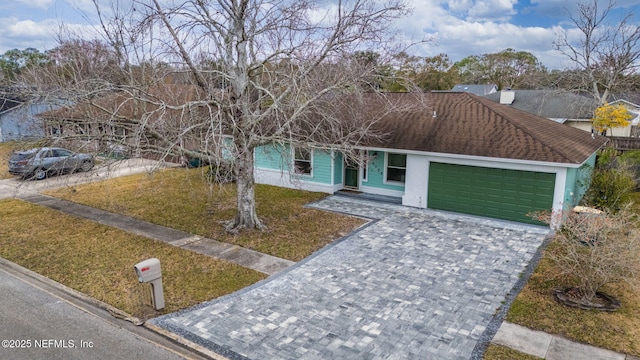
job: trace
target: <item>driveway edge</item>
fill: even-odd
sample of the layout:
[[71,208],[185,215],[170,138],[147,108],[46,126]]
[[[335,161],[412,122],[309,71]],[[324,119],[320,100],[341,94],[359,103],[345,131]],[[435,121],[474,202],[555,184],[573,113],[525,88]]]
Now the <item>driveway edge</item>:
[[505,297],[504,303],[498,310],[481,335],[471,355],[470,360],[479,360],[483,359],[484,354],[488,346],[497,333],[500,327],[504,321],[508,312],[511,307],[514,300],[526,285],[541,260],[543,256],[543,252],[551,242],[555,235],[555,231],[550,231],[545,238],[543,242],[538,248],[536,252],[530,260],[516,283]]

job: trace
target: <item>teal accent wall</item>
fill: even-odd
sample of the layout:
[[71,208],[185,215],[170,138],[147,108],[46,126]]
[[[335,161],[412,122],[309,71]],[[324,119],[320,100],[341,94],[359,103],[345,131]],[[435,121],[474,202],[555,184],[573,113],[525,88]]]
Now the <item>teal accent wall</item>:
[[334,177],[333,184],[342,184],[343,182],[343,159],[344,157],[342,153],[335,153],[334,162]]
[[312,182],[326,184],[332,184],[332,162],[333,160],[329,151],[314,149],[312,157],[312,171],[311,175],[305,175],[293,174],[294,178],[300,181]]
[[333,161],[331,152],[323,150],[313,150],[312,161],[312,172],[311,176],[295,174],[292,173],[293,154],[289,145],[279,145],[271,144],[258,147],[254,150],[255,162],[255,166],[258,168],[282,171],[291,173],[293,179],[301,181],[313,182],[327,184],[332,184],[333,175],[331,166]]
[[591,175],[595,165],[596,159],[596,154],[594,153],[580,168],[568,168],[566,181],[564,205],[565,209],[571,208],[577,205],[581,201],[589,186]]
[[258,147],[254,150],[255,162],[255,166],[259,168],[278,170],[286,170],[291,168],[290,164],[292,159],[289,145],[277,145],[271,144]]
[[377,154],[375,158],[371,159],[370,160],[367,167],[368,174],[367,175],[367,182],[362,184],[368,187],[372,187],[389,190],[398,191],[404,192],[405,187],[404,184],[393,184],[384,182],[384,168],[385,166],[384,161],[385,157],[385,153],[381,151],[376,151]]

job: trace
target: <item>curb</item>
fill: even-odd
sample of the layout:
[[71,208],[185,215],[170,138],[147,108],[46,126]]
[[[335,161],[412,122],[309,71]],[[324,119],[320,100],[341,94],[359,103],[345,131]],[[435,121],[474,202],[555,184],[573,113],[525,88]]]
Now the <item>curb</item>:
[[[114,318],[127,321],[137,326],[143,327],[169,340],[202,356],[216,360],[228,360],[228,359],[206,348],[196,344],[181,337],[131,315],[110,305],[44,276],[10,261],[0,257],[0,271],[3,267],[11,273],[11,272],[20,274],[42,283],[81,301],[90,305],[106,311]],[[85,309],[77,304],[69,303],[73,306],[75,306],[86,312],[91,313],[90,311]],[[69,302],[62,298],[63,301]]]
[[184,338],[176,334],[171,332],[152,324],[145,322],[142,326],[163,336],[181,345],[189,348],[203,355],[211,358],[215,360],[229,360],[228,358],[223,356],[208,349]]

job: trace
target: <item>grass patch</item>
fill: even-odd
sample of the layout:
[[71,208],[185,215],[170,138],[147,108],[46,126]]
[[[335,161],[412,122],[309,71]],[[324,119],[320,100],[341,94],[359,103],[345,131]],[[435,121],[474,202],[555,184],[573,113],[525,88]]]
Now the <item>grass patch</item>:
[[146,317],[149,313],[150,298],[147,284],[139,284],[133,268],[134,264],[148,258],[155,257],[161,260],[166,306],[162,313],[173,312],[238,290],[265,278],[264,274],[226,262],[113,228],[58,212],[44,207],[12,199],[0,202],[0,256],[99,300],[139,317]]
[[47,192],[47,194],[71,201],[114,212],[221,241],[234,244],[293,261],[299,261],[336,239],[343,236],[365,222],[361,219],[308,208],[303,205],[324,198],[326,194],[309,192],[264,185],[256,185],[257,212],[267,227],[267,231],[246,231],[234,236],[225,232],[222,223],[233,218],[236,210],[236,184],[214,185],[207,183],[201,169],[179,169],[160,171],[150,174],[141,174]]
[[[640,294],[626,284],[616,284],[607,286],[603,289],[606,293],[614,296],[620,300],[622,305],[618,311],[611,313],[581,310],[568,307],[556,302],[552,296],[552,289],[574,284],[574,279],[561,275],[550,260],[545,255],[525,287],[513,303],[507,315],[507,321],[525,326],[529,328],[563,336],[576,341],[635,356],[640,356]],[[557,245],[553,241],[545,251],[546,253],[554,251]]]
[[637,214],[640,214],[640,191],[636,191],[630,195],[630,199],[632,203],[631,206],[632,210]]
[[541,359],[541,358],[520,352],[509,348],[494,344],[489,344],[483,358],[485,360],[537,360]]

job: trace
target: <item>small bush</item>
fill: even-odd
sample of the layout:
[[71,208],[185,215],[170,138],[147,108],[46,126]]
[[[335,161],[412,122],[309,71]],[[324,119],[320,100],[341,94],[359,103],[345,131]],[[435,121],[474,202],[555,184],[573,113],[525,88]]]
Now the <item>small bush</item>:
[[631,200],[631,196],[636,188],[636,182],[632,173],[624,166],[619,168],[606,168],[608,169],[596,168],[593,172],[591,178],[591,184],[589,189],[585,195],[584,201],[587,205],[610,211],[615,212],[627,205]]
[[628,205],[631,200],[633,193],[638,186],[638,182],[632,168],[634,155],[619,156],[616,150],[612,148],[608,148],[601,151],[594,169],[588,182],[590,185],[584,197],[583,202],[585,205],[594,207],[611,212],[615,212]]
[[622,153],[619,157],[620,160],[631,165],[640,165],[640,150],[635,150],[631,151],[627,151]]
[[619,156],[619,159],[621,163],[625,164],[633,177],[636,184],[636,189],[640,188],[640,150],[635,150],[633,151],[628,151]]

